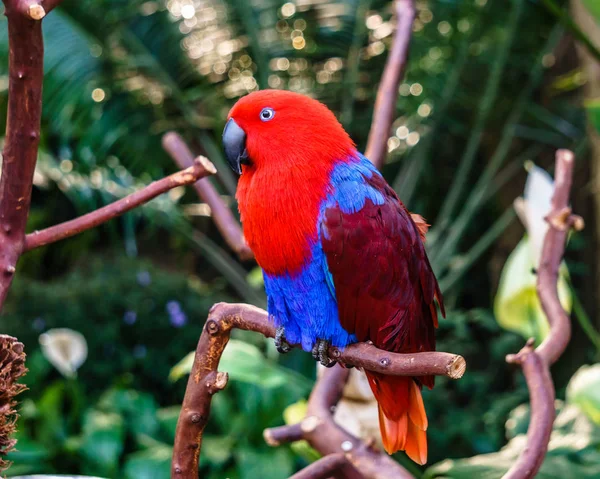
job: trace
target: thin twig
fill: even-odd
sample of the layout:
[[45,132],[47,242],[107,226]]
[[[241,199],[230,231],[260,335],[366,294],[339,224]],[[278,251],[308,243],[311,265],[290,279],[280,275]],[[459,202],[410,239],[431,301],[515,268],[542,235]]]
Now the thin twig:
[[[212,396],[226,385],[226,373],[217,373],[220,358],[234,328],[258,332],[266,337],[274,337],[275,329],[266,312],[250,305],[219,303],[212,308],[197,346],[193,367],[190,375],[176,432],[172,468],[172,478],[197,479],[198,462],[202,441],[202,433],[208,420]],[[382,351],[369,344],[350,345],[342,352],[335,348],[330,348],[329,354],[343,364],[360,366],[370,370],[387,374],[414,376],[434,374],[457,378],[464,372],[464,358],[446,353],[435,353],[401,354]],[[347,456],[352,464],[360,464],[362,468],[375,464],[392,467],[395,463],[386,456],[382,460],[379,453],[372,450],[332,422],[326,434],[314,434],[310,443],[323,454],[355,451]],[[347,375],[347,370],[337,367],[327,371],[327,379],[319,380],[313,390],[309,403],[315,417],[324,418],[331,416],[331,406],[338,402],[345,381],[336,380],[330,375]],[[297,436],[298,427],[290,426],[293,430],[278,434],[272,439],[272,443],[292,440]],[[306,418],[301,426],[304,435],[311,434],[310,419],[307,426]]]
[[568,150],[558,150],[556,154],[555,183],[555,190],[552,198],[551,211],[547,217],[549,227],[544,240],[540,263],[538,268],[537,289],[541,304],[550,324],[550,332],[547,337],[537,349],[537,353],[551,366],[562,354],[570,339],[571,333],[571,323],[558,298],[557,284],[560,266],[564,253],[564,249],[568,233],[571,228],[582,221],[572,214],[569,205],[569,200],[574,164],[574,154]]
[[[199,197],[210,207],[212,217],[219,231],[226,242],[241,260],[253,259],[253,254],[245,240],[241,226],[221,197],[209,179],[202,179],[193,184]],[[191,151],[181,136],[174,132],[168,132],[163,136],[162,141],[163,147],[180,168],[185,168],[190,165],[194,157]]]
[[47,13],[54,9],[55,8],[64,1],[62,0],[43,0],[43,2],[42,3]]
[[15,11],[19,12],[22,16],[35,21],[40,21],[53,9],[64,0],[12,0],[14,1],[7,0],[14,5]]
[[409,46],[412,32],[412,26],[415,15],[414,0],[395,0],[395,7],[397,23],[391,48],[378,90],[374,110],[372,122],[365,154],[377,168],[381,168],[385,161],[387,153],[387,142],[396,109],[396,104],[400,82],[403,77],[407,62]]
[[58,241],[65,239],[97,226],[123,214],[176,187],[186,185],[212,174],[216,173],[216,169],[209,160],[203,157],[198,157],[190,167],[148,185],[142,189],[113,203],[77,218],[48,228],[40,231],[36,231],[26,235],[25,241],[24,252]]
[[572,214],[568,205],[572,180],[574,161],[573,152],[566,150],[558,150],[556,154],[555,187],[551,205],[551,211],[546,219],[549,225],[544,241],[539,267],[537,271],[537,291],[544,311],[550,324],[550,332],[540,346],[534,350],[532,340],[516,355],[508,355],[507,362],[521,365],[529,388],[531,407],[531,418],[527,433],[528,440],[527,445],[519,458],[506,474],[503,479],[529,479],[535,476],[542,464],[546,453],[555,417],[554,397],[555,393],[549,368],[563,353],[569,341],[571,333],[570,319],[560,304],[557,288],[559,269],[564,253],[566,238],[570,228],[583,229],[583,219]]
[[349,465],[348,461],[343,453],[337,453],[328,455],[316,461],[292,476],[288,479],[328,479],[335,476],[335,473],[341,472],[343,468]]
[[48,13],[62,2],[62,0],[17,0],[14,2],[17,10],[23,15],[34,21],[41,21]]
[[274,447],[284,444],[298,441],[304,438],[304,432],[302,423],[295,424],[265,429],[263,436],[265,441],[269,446]]
[[530,424],[528,428],[527,445],[517,461],[503,479],[516,479],[533,477],[542,465],[551,435],[555,413],[554,403],[555,392],[548,366],[540,356],[533,348],[533,341],[529,341],[517,355],[507,357],[508,362],[520,364],[524,373],[530,395],[531,409]]

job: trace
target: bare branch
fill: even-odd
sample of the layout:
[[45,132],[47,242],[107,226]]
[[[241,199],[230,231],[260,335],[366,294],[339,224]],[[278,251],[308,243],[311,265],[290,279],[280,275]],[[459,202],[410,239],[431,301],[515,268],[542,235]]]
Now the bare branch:
[[[202,200],[207,203],[211,210],[212,217],[219,231],[232,250],[236,252],[240,259],[245,260],[251,259],[254,257],[252,252],[245,240],[241,226],[221,197],[209,179],[201,179],[193,185]],[[163,148],[171,157],[180,168],[188,167],[191,163],[194,157],[191,151],[181,136],[174,132],[169,132],[164,135],[162,139]]]
[[61,240],[65,239],[97,226],[123,214],[178,186],[187,185],[216,172],[214,165],[207,159],[199,156],[190,167],[150,184],[144,188],[113,203],[75,219],[49,228],[26,235],[25,241],[24,252]]
[[0,187],[0,310],[3,304],[13,279],[18,259],[21,253],[30,205],[33,177],[39,142],[42,99],[43,63],[43,43],[41,23],[32,21],[20,9],[23,4],[21,0],[4,0],[8,22],[9,54],[9,82],[7,122]]
[[32,20],[39,21],[43,19],[48,13],[62,2],[62,0],[5,0],[6,4],[10,3],[14,9],[14,11]]
[[60,4],[61,4],[63,0],[43,0],[43,6],[47,13],[49,12],[55,8]]
[[15,14],[18,14],[25,18],[32,20],[41,20],[46,14],[46,12],[38,0],[4,0],[7,10],[11,9]]
[[550,324],[550,333],[537,349],[533,350],[533,340],[528,341],[527,345],[516,355],[508,355],[507,362],[521,364],[529,389],[531,406],[531,417],[527,435],[528,439],[527,446],[517,461],[503,479],[529,479],[535,476],[542,464],[548,447],[555,417],[555,409],[554,405],[555,391],[550,374],[549,368],[563,353],[570,339],[571,329],[569,317],[560,304],[557,288],[558,275],[564,252],[568,231],[571,227],[583,228],[583,219],[572,214],[568,205],[574,165],[574,154],[567,150],[558,150],[556,154],[555,187],[551,205],[551,211],[547,218],[549,225],[545,238],[538,272],[537,289],[542,306]]
[[263,435],[265,442],[272,447],[275,447],[284,444],[297,441],[303,439],[304,434],[303,423],[299,423],[297,424],[265,429]]
[[[275,337],[275,327],[269,320],[266,312],[250,305],[219,303],[212,308],[197,347],[192,371],[188,383],[177,427],[172,466],[172,477],[196,479],[203,430],[208,420],[212,396],[223,387],[217,387],[217,371],[220,358],[234,328],[257,332],[267,337]],[[317,383],[309,400],[310,415],[299,425],[304,438],[310,437],[311,444],[323,454],[345,452],[349,461],[366,467],[375,463],[380,467],[399,467],[394,461],[374,451],[333,423],[331,416],[331,406],[336,404],[340,396],[348,371],[337,366],[328,371]],[[330,347],[329,354],[343,364],[364,366],[368,369],[386,374],[414,376],[430,374],[444,375],[455,378],[464,371],[464,359],[459,356],[443,353],[398,354],[382,351],[369,344],[350,345],[343,351]],[[265,439],[271,444],[292,440],[299,435],[297,426],[265,431]],[[327,434],[315,432],[326,419],[328,420]],[[348,477],[362,477],[349,473]],[[397,475],[381,477],[404,477]]]
[[545,362],[551,365],[561,356],[570,339],[571,333],[571,326],[569,317],[562,307],[558,297],[557,284],[560,265],[562,261],[568,230],[579,221],[572,215],[569,206],[569,199],[574,163],[574,156],[572,152],[567,150],[558,150],[556,154],[555,183],[555,189],[552,201],[552,209],[547,218],[549,225],[544,241],[538,273],[537,290],[544,311],[549,321],[551,330],[544,342],[537,349],[537,353],[543,358]]
[[43,19],[46,15],[46,12],[42,5],[35,3],[32,4],[28,6],[27,14],[31,19],[35,20],[39,20]]
[[[390,457],[386,454],[373,448],[349,433],[334,421],[332,412],[340,398],[349,374],[348,370],[340,367],[326,370],[316,384],[310,396],[307,407],[307,415],[301,422],[302,438],[321,454],[325,456],[329,455],[344,454],[348,464],[341,464],[340,478],[381,479],[407,479],[413,477]],[[264,434],[268,436],[271,430],[267,430]]]
[[462,356],[443,352],[427,352],[408,354],[394,353],[379,349],[371,344],[363,343],[356,343],[346,347],[343,351],[333,348],[329,350],[330,357],[349,365],[389,375],[409,376],[430,375],[438,375],[447,376],[452,379],[461,379],[466,369],[466,362]]
[[398,94],[399,84],[403,77],[408,57],[409,46],[412,32],[412,26],[415,15],[414,0],[396,0],[395,5],[397,24],[393,39],[392,48],[389,54],[377,94],[371,127],[365,152],[365,156],[370,159],[377,168],[381,168],[385,161],[387,153],[387,142],[394,116]]
[[555,416],[555,410],[554,406],[555,392],[547,364],[533,348],[533,342],[531,339],[527,344],[518,354],[507,357],[507,361],[521,365],[529,389],[531,406],[531,415],[527,438],[527,446],[517,461],[503,479],[517,479],[534,477],[543,462],[548,446]]
[[336,472],[340,472],[345,467],[349,465],[348,461],[343,453],[337,453],[328,455],[318,460],[292,476],[288,479],[328,479],[334,476]]

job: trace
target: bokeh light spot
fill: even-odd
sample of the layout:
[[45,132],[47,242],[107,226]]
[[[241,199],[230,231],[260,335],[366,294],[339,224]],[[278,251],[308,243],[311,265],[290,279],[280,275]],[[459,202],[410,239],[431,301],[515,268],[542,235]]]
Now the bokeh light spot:
[[288,18],[294,15],[296,11],[296,8],[294,4],[290,2],[284,4],[281,8],[281,13],[284,18]]
[[97,88],[93,90],[91,95],[93,100],[96,102],[101,102],[105,99],[106,95],[105,91],[101,88]]

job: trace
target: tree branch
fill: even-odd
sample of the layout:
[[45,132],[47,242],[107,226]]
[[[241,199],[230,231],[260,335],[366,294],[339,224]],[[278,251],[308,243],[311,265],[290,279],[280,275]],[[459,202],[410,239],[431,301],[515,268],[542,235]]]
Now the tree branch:
[[403,77],[407,62],[413,22],[415,15],[414,0],[395,0],[397,23],[392,45],[378,90],[365,156],[370,159],[375,166],[380,169],[384,163],[387,153],[387,142],[394,117],[400,81]]
[[524,373],[530,395],[531,409],[531,415],[527,438],[527,446],[508,473],[503,477],[505,479],[533,478],[542,465],[552,431],[555,414],[554,402],[555,392],[548,366],[539,354],[534,351],[531,339],[517,355],[511,355],[506,359],[510,363],[520,364]]
[[42,4],[47,13],[54,9],[55,8],[64,1],[62,0],[43,0]]
[[542,464],[548,447],[555,417],[555,391],[550,374],[549,368],[563,353],[569,341],[571,333],[570,319],[560,303],[557,288],[558,275],[564,252],[567,235],[570,228],[583,229],[583,219],[572,214],[568,205],[574,165],[574,154],[567,150],[558,150],[556,154],[555,188],[551,204],[551,210],[546,219],[549,225],[545,238],[538,270],[537,289],[541,304],[550,324],[550,332],[544,341],[534,351],[531,339],[517,355],[508,355],[507,362],[521,365],[529,389],[531,406],[531,417],[527,435],[528,439],[527,446],[518,459],[503,479],[529,479],[535,476]]
[[40,3],[35,0],[18,0],[15,2],[15,7],[18,12],[22,15],[32,20],[41,20],[46,14],[45,10]]
[[14,5],[15,11],[32,20],[38,21],[44,18],[52,10],[60,4],[63,0],[45,0],[47,1],[39,0],[6,0]]
[[[253,253],[246,242],[243,234],[241,226],[221,197],[209,179],[202,179],[193,184],[199,197],[210,207],[212,217],[219,231],[226,242],[242,261],[254,258]],[[163,147],[180,168],[188,167],[191,163],[194,157],[191,151],[181,136],[174,132],[168,132],[163,136],[162,141]]]
[[274,447],[284,444],[298,441],[304,438],[303,422],[295,424],[266,429],[264,430],[263,437],[265,441],[269,446]]
[[214,165],[204,157],[199,157],[192,162],[192,166],[148,185],[142,189],[108,205],[75,219],[26,235],[23,251],[26,252],[41,246],[65,239],[97,226],[123,214],[176,187],[189,184],[216,172]]
[[344,468],[349,466],[348,461],[343,453],[337,453],[328,455],[316,461],[292,476],[288,479],[328,479],[335,476],[335,472],[342,472]]
[[562,355],[570,339],[571,333],[571,326],[569,317],[562,307],[558,297],[557,284],[560,265],[562,261],[567,235],[571,227],[576,226],[580,229],[584,227],[581,218],[571,214],[569,199],[574,163],[574,154],[568,150],[558,150],[556,154],[555,183],[555,189],[552,199],[552,209],[546,219],[549,225],[544,241],[540,263],[538,269],[537,291],[544,311],[550,324],[550,332],[541,345],[537,348],[537,352],[545,362],[551,365]]
[[[197,479],[198,463],[202,440],[202,433],[208,420],[212,396],[226,386],[227,374],[217,372],[220,359],[233,328],[257,332],[269,338],[275,336],[275,329],[266,312],[250,305],[219,303],[212,308],[197,346],[193,367],[188,382],[181,412],[177,426],[172,465],[172,478]],[[324,455],[332,453],[345,452],[348,459],[358,470],[365,470],[371,467],[399,467],[393,460],[373,450],[335,424],[331,416],[331,406],[337,403],[345,382],[347,370],[337,367],[330,370],[317,382],[309,400],[311,415],[318,420],[305,419],[300,426],[304,438],[310,437],[311,444]],[[463,357],[446,353],[429,353],[401,354],[382,351],[369,344],[349,345],[344,351],[331,347],[328,354],[344,364],[364,367],[370,370],[387,374],[413,376],[432,374],[443,375],[458,379],[466,369]],[[265,438],[272,443],[295,439],[299,434],[297,426],[291,426],[287,429],[277,428],[278,433],[265,432]],[[318,425],[322,423],[328,423],[326,435]],[[372,476],[361,476],[348,472],[347,477],[376,477]],[[406,477],[397,475],[379,477]]]
[[0,187],[0,310],[5,299],[13,279],[18,259],[21,253],[30,205],[33,177],[37,156],[40,133],[43,69],[43,43],[41,23],[34,21],[22,14],[21,8],[25,3],[19,0],[4,0],[6,15],[8,19],[9,59],[9,81],[7,123]]
[[16,0],[16,7],[19,12],[34,21],[40,21],[52,10],[64,0]]
[[[412,479],[412,476],[389,456],[377,450],[349,433],[334,421],[332,412],[340,399],[349,374],[348,369],[337,367],[323,371],[323,375],[317,382],[309,398],[306,417],[299,423],[302,434],[300,438],[305,440],[316,450],[324,456],[343,454],[347,463],[339,463],[340,478],[361,479]],[[264,436],[267,443],[272,445],[274,438],[296,440],[292,431],[297,431],[298,424],[265,430]],[[299,477],[312,477],[308,475]]]

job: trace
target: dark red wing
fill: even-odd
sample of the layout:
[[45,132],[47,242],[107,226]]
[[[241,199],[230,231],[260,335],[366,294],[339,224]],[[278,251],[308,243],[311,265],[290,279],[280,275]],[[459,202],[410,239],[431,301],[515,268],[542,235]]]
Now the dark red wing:
[[345,330],[356,335],[359,341],[371,340],[377,347],[394,352],[414,352],[435,350],[434,328],[437,324],[437,312],[434,302],[436,297],[443,311],[442,297],[417,227],[406,208],[381,176],[374,174],[366,182],[384,196],[384,204],[376,205],[367,199],[363,208],[352,214],[343,213],[337,205],[326,209],[322,224],[322,245],[333,280],[338,304],[340,321]]

